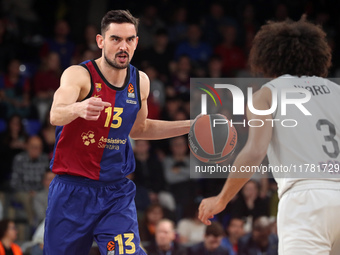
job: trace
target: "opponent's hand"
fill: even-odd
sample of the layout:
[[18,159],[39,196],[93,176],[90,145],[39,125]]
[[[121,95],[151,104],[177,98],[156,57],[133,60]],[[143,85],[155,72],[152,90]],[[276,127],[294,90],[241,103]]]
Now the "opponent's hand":
[[211,220],[214,216],[214,215],[219,213],[225,209],[226,205],[222,203],[219,197],[218,196],[214,196],[214,197],[207,198],[202,200],[200,205],[199,208],[199,212],[198,217],[202,222],[203,223],[207,225],[210,225],[211,223],[210,218]]
[[82,102],[80,102],[77,108],[77,113],[80,117],[86,119],[84,120],[89,120],[93,121],[98,120],[99,117],[102,110],[106,107],[112,106],[111,105],[111,103],[102,101],[102,99],[100,98],[90,97],[92,98],[87,99]]

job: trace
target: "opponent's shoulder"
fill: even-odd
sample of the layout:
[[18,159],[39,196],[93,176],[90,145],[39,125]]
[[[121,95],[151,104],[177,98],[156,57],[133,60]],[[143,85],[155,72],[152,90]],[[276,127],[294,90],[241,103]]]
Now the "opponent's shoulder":
[[144,98],[148,97],[150,89],[150,82],[149,78],[145,72],[139,71],[140,88],[141,97],[142,101]]
[[272,97],[272,93],[271,88],[266,86],[262,86],[260,89],[253,94],[253,106],[257,109],[269,109],[271,105]]
[[87,69],[82,66],[78,65],[73,65],[69,67],[63,72],[61,79],[61,85],[74,84],[85,84],[90,81],[90,75]]

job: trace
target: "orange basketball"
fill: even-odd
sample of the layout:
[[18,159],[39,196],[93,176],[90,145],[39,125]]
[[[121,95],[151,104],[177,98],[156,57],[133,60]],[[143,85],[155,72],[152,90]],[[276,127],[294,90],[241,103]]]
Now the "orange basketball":
[[210,163],[219,163],[226,160],[233,152],[236,146],[237,142],[237,132],[234,126],[232,126],[226,117],[222,115],[218,114],[213,114],[209,115],[204,115],[196,120],[192,125],[188,136],[189,142],[189,146],[191,151],[196,158],[203,162]]

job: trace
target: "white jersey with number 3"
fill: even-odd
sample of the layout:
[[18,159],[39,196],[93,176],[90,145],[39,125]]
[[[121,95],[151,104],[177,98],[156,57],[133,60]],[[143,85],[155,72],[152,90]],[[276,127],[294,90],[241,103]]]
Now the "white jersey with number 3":
[[[288,75],[284,75],[265,84],[264,87],[271,89],[273,95],[277,94],[277,106],[276,111],[272,114],[273,118],[273,129],[272,138],[267,153],[269,161],[274,177],[278,184],[279,192],[279,197],[294,185],[303,183],[303,189],[314,188],[329,188],[340,189],[340,86],[330,80],[314,76],[313,77],[305,76],[299,77]],[[306,93],[296,92],[288,92],[296,88],[301,88]],[[311,96],[309,100],[310,101],[298,104],[306,98],[309,92]]]

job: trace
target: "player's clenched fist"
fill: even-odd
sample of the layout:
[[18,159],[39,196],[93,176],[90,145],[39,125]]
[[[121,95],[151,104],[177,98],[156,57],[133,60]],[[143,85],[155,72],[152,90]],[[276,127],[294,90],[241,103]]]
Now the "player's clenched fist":
[[102,110],[106,107],[112,106],[111,105],[111,103],[102,101],[102,99],[100,98],[91,97],[91,98],[85,100],[78,105],[78,112],[80,117],[85,119],[94,121],[98,119]]

